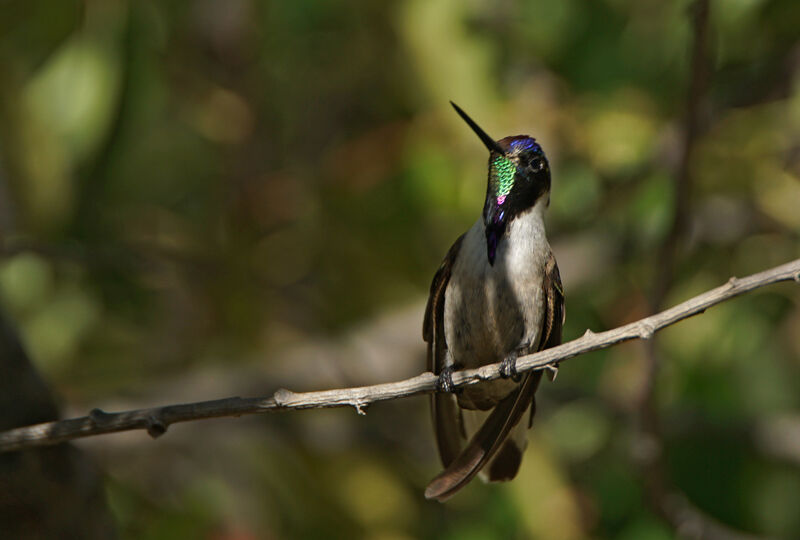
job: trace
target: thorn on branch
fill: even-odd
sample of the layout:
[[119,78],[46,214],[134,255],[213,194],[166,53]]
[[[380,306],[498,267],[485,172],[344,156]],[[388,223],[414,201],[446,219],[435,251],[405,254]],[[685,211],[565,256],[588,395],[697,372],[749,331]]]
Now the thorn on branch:
[[648,322],[643,322],[640,326],[639,332],[639,336],[641,339],[648,340],[652,338],[656,329]]
[[559,367],[558,362],[544,366],[544,369],[548,370],[548,376],[551,382],[555,381],[557,377],[559,371]]
[[581,337],[586,338],[588,338],[596,334],[592,331],[593,330],[587,328],[583,336]]
[[356,400],[351,403],[354,408],[359,416],[366,416],[366,407],[360,400]]
[[283,407],[288,406],[295,394],[295,393],[285,388],[281,388],[276,390],[273,396],[276,403],[279,407]]
[[734,288],[738,285],[739,279],[734,276],[733,276],[728,280],[727,284],[729,287],[730,288]]
[[99,408],[94,408],[89,412],[88,416],[91,422],[96,426],[100,427],[108,423],[113,415],[104,411]]
[[149,415],[146,420],[146,428],[148,433],[151,437],[155,439],[167,432],[167,425],[159,418],[154,415]]

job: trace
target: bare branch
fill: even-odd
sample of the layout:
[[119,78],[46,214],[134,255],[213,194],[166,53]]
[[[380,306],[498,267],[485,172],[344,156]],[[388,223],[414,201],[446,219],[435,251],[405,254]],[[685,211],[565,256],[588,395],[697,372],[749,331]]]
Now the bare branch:
[[[113,413],[107,413],[95,408],[88,416],[18,428],[0,433],[0,453],[38,446],[55,444],[79,438],[114,432],[143,429],[154,437],[162,435],[172,423],[219,417],[230,417],[293,409],[354,407],[359,414],[364,414],[366,407],[372,403],[434,392],[437,378],[433,373],[427,372],[406,380],[369,386],[299,393],[283,389],[276,391],[272,397],[242,398],[238,397]],[[579,339],[518,359],[517,370],[521,372],[553,366],[566,359],[637,338],[649,339],[656,332],[681,320],[703,312],[710,307],[752,290],[781,281],[795,280],[800,284],[800,259],[744,278],[732,278],[723,285],[654,315],[609,331],[598,333],[588,331]],[[459,387],[499,378],[500,363],[453,373],[453,384]]]
[[[654,338],[643,347],[646,362],[644,383],[637,403],[638,419],[637,426],[638,446],[650,450],[632,453],[642,472],[644,490],[650,507],[682,537],[722,540],[740,540],[744,538],[754,538],[729,528],[696,508],[673,484],[666,470],[663,437],[656,399],[656,380],[662,361]],[[710,0],[696,0],[691,6],[693,37],[690,78],[684,122],[680,158],[675,175],[674,191],[675,201],[670,231],[663,241],[657,261],[651,306],[651,313],[662,309],[664,300],[672,285],[680,248],[686,241],[687,218],[690,212],[693,177],[690,165],[696,142],[707,121],[704,114],[708,84],[711,77],[711,66],[709,46],[710,18]]]

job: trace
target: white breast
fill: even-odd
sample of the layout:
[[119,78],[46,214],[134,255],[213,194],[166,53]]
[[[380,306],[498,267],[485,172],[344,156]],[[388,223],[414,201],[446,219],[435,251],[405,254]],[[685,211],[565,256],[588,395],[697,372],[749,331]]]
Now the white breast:
[[[451,275],[445,298],[445,335],[452,362],[458,368],[470,368],[500,361],[513,351],[525,346],[537,348],[544,308],[542,288],[544,268],[550,249],[545,236],[543,212],[547,202],[540,200],[534,207],[511,222],[503,239],[499,242],[494,266],[489,264],[483,222],[479,219],[466,234]],[[462,406],[483,409],[494,404],[508,394],[515,386],[511,380],[500,380],[489,384],[470,387],[458,398]]]

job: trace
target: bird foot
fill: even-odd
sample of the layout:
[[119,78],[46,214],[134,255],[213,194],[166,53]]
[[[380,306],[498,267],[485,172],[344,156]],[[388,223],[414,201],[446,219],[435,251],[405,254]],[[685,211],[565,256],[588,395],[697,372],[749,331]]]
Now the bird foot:
[[458,389],[454,385],[452,378],[452,374],[454,370],[453,366],[449,366],[442,369],[438,376],[436,384],[436,389],[438,392],[451,393],[455,393]]
[[514,351],[504,358],[499,369],[501,377],[505,379],[510,378],[516,382],[520,381],[521,377],[516,368],[518,353]]

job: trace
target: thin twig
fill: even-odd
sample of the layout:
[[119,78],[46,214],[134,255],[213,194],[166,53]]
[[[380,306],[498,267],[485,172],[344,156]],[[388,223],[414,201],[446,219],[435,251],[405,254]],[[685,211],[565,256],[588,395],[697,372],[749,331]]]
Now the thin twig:
[[[250,398],[233,397],[225,399],[111,413],[95,409],[86,417],[44,423],[0,432],[0,452],[11,451],[37,446],[56,444],[78,438],[128,430],[145,429],[151,436],[156,437],[166,432],[168,426],[174,423],[218,417],[231,417],[292,409],[354,407],[359,414],[364,414],[367,406],[376,402],[435,392],[437,377],[429,371],[415,377],[397,382],[351,388],[299,393],[279,389],[272,397]],[[732,278],[725,284],[657,314],[609,331],[594,333],[589,330],[579,339],[518,359],[517,368],[520,372],[552,366],[568,358],[637,338],[649,339],[657,331],[684,319],[703,312],[710,307],[757,288],[783,281],[794,280],[800,283],[800,259],[744,278]],[[499,378],[500,363],[469,370],[453,372],[453,385],[459,387]]]
[[[708,44],[709,0],[697,0],[691,7],[693,19],[693,42],[690,84],[688,93],[680,155],[675,175],[674,190],[674,207],[670,229],[660,247],[655,270],[654,285],[650,301],[651,313],[655,313],[662,309],[664,300],[672,285],[678,251],[684,240],[690,209],[690,201],[692,178],[690,167],[691,157],[696,140],[701,130],[701,111],[709,76]],[[641,411],[640,428],[646,431],[658,431],[658,423],[654,400],[655,382],[659,368],[659,358],[653,341],[646,345],[647,358],[645,378],[637,409]]]
[[[657,377],[662,361],[654,339],[645,344],[645,377],[637,403],[638,418],[637,427],[638,433],[635,458],[642,472],[644,489],[649,506],[679,534],[687,538],[736,539],[751,538],[718,522],[695,507],[673,484],[666,470],[663,437],[655,390]],[[690,165],[695,144],[706,123],[703,112],[710,73],[709,36],[710,0],[696,0],[691,7],[693,36],[690,79],[686,103],[680,157],[675,174],[674,193],[674,206],[671,227],[660,248],[651,300],[651,313],[661,310],[667,294],[672,287],[678,254],[685,241],[688,218],[690,213],[693,178]]]
[[698,0],[691,5],[693,36],[690,79],[684,115],[681,145],[675,172],[674,191],[674,206],[670,229],[660,247],[651,302],[653,312],[658,311],[672,284],[676,258],[686,235],[686,229],[690,220],[692,185],[691,161],[696,141],[705,128],[706,93],[710,76],[709,35],[710,0]]

